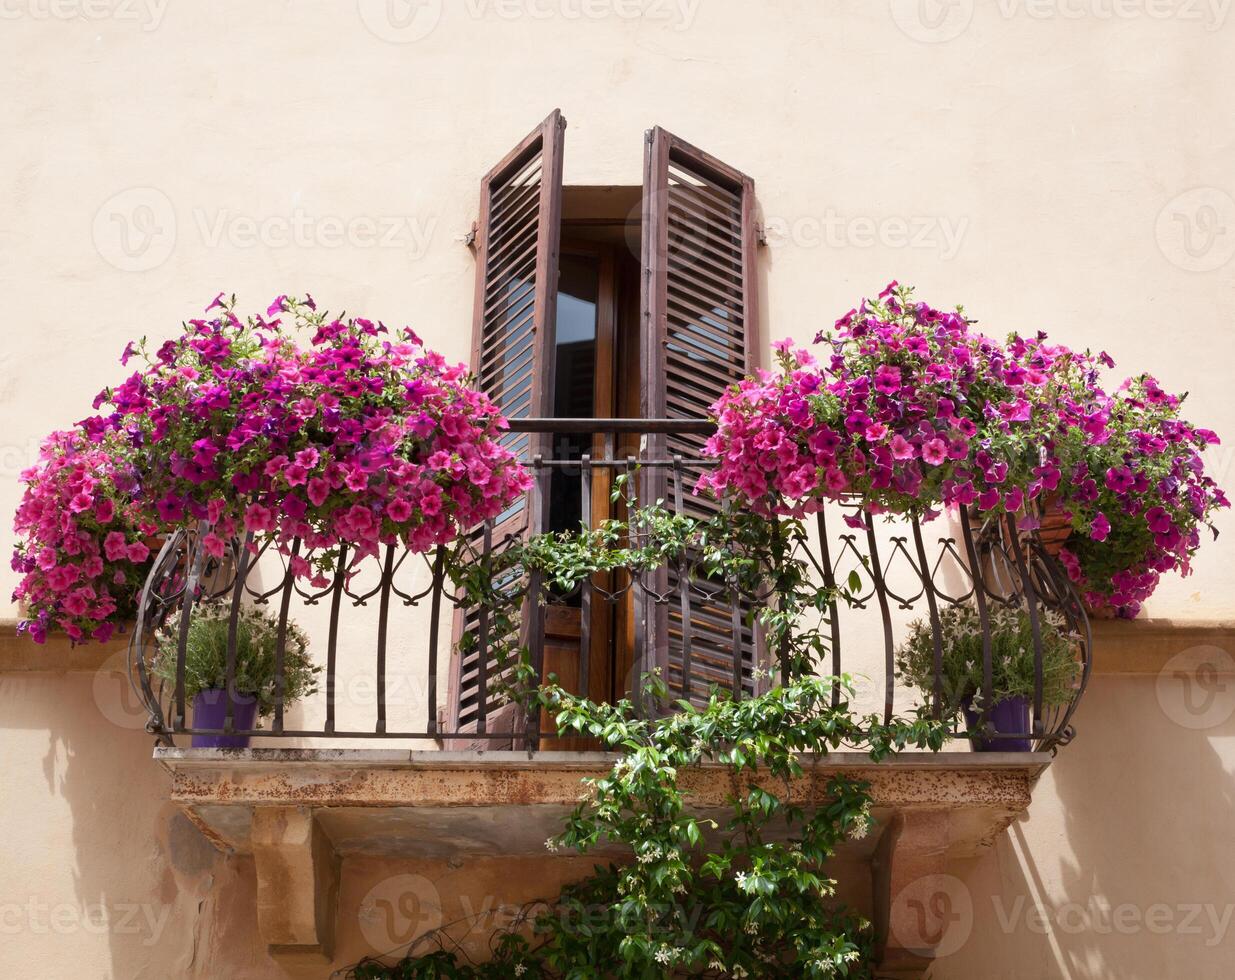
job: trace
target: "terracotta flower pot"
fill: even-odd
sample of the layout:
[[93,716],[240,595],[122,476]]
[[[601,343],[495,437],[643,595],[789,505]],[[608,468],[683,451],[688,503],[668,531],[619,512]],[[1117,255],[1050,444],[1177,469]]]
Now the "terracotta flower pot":
[[1038,539],[1044,551],[1056,558],[1073,532],[1071,520],[1064,512],[1058,498],[1054,497],[1042,502],[1041,524],[1037,530]]
[[1098,603],[1091,602],[1088,598],[1084,598],[1083,603],[1086,613],[1090,619],[1106,620],[1112,620],[1118,617],[1116,608],[1106,602]]

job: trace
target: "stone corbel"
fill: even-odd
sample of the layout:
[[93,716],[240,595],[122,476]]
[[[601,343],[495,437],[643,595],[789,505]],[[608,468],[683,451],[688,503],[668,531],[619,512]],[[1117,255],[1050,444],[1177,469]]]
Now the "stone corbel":
[[919,980],[931,964],[957,917],[963,887],[958,880],[946,874],[951,816],[947,809],[907,809],[896,812],[886,824],[872,860],[875,938],[879,957],[879,975],[897,980]]
[[292,975],[321,976],[322,967],[331,963],[339,876],[339,860],[330,841],[308,807],[260,806],[253,809],[251,839],[257,879],[257,918],[259,933],[268,945],[270,955]]

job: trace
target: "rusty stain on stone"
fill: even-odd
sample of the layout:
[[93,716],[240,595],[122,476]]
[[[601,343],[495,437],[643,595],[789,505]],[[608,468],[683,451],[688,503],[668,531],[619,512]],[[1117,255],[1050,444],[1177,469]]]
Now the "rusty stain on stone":
[[[588,791],[583,778],[607,775],[612,759],[598,754],[547,753],[530,759],[520,753],[392,753],[334,750],[259,750],[255,752],[200,753],[161,749],[155,753],[172,774],[172,798],[217,847],[249,851],[252,812],[269,807],[303,807],[318,813],[325,808],[358,814],[375,809],[420,814],[420,832],[438,835],[431,848],[462,853],[474,848],[467,834],[480,833],[474,844],[486,850],[496,846],[487,827],[520,813],[551,835],[560,819]],[[1042,756],[1002,757],[990,763],[970,753],[904,756],[877,763],[852,752],[837,756],[803,759],[803,777],[786,782],[763,770],[736,774],[724,765],[707,765],[678,773],[679,785],[688,793],[688,806],[697,811],[723,811],[733,794],[758,784],[799,805],[814,806],[827,800],[827,783],[835,774],[868,781],[876,812],[949,810],[966,816],[958,846],[967,853],[990,845],[1029,804],[1032,785],[1046,764]],[[379,820],[357,822],[347,819],[349,847],[380,851],[387,846],[376,840],[361,844],[364,835],[391,834],[393,824]],[[448,819],[445,825],[430,816],[435,810]],[[471,810],[477,819],[463,818]]]

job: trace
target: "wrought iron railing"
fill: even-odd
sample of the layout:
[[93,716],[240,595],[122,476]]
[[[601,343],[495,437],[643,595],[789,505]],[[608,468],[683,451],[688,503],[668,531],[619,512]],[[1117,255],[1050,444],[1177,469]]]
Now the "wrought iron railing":
[[[145,584],[130,649],[130,679],[149,712],[148,729],[167,745],[183,735],[231,734],[313,741],[373,738],[425,740],[447,744],[540,746],[548,731],[538,709],[500,704],[504,664],[490,657],[486,609],[467,609],[447,576],[447,548],[420,555],[395,546],[356,562],[343,550],[327,583],[316,589],[291,573],[289,557],[314,558],[298,541],[286,555],[268,543],[233,541],[222,559],[208,557],[203,546],[207,525],[168,538]],[[831,643],[821,671],[867,678],[859,694],[884,718],[911,706],[916,696],[897,683],[895,657],[910,617],[927,619],[935,639],[935,684],[922,698],[938,712],[945,702],[939,616],[950,606],[972,604],[982,624],[984,688],[993,680],[990,610],[1003,605],[1026,611],[1033,627],[1035,678],[1028,731],[993,737],[1029,739],[1037,750],[1053,750],[1073,738],[1072,717],[1089,675],[1091,638],[1084,608],[1058,562],[1008,517],[982,519],[966,514],[929,523],[874,519],[856,499],[811,515],[792,544],[825,586],[844,586],[856,570],[859,586],[829,604],[826,627]],[[617,629],[613,615],[599,644],[632,665],[610,685],[614,697],[629,693],[649,667],[661,667],[673,696],[699,700],[717,685],[742,698],[788,676],[788,667],[762,641],[757,611],[776,597],[757,590],[746,593],[691,566],[692,556],[681,556],[672,567],[623,571],[605,580],[586,578],[571,593],[554,592],[540,572],[513,578],[507,586],[525,598],[520,638],[537,673],[546,670],[546,615],[555,606],[577,611],[579,656],[575,684],[580,692],[594,691],[595,609],[602,604],[619,610],[631,628]],[[695,479],[712,463],[698,453],[712,423],[692,420],[513,419],[509,439],[522,451],[535,483],[527,499],[468,538],[477,560],[486,560],[512,536],[553,527],[552,502],[564,500],[563,484],[580,499],[571,516],[592,527],[601,501],[627,508],[658,499],[673,511],[706,517],[716,506],[692,493]],[[233,625],[246,605],[265,606],[278,621],[273,712],[258,728],[239,727],[230,704],[221,728],[193,727],[184,658],[189,627],[203,602],[223,603]],[[1074,638],[1078,680],[1064,704],[1045,703],[1041,633],[1045,611],[1057,612]],[[317,694],[294,708],[284,705],[286,637],[291,622],[304,626],[323,670]],[[593,453],[560,452],[564,435],[593,437]],[[174,678],[160,679],[151,667],[159,652],[175,659]],[[236,630],[231,629],[225,680],[235,689]]]

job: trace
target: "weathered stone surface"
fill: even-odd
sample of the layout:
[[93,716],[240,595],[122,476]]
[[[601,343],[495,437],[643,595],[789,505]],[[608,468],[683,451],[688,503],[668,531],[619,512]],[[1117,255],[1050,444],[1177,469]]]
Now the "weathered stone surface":
[[275,957],[286,957],[290,963],[329,962],[333,946],[335,909],[337,898],[339,861],[328,838],[309,807],[258,807],[253,813],[251,843],[257,874],[256,910],[260,933]]
[[[434,862],[487,858],[568,860],[546,854],[543,841],[560,831],[564,818],[587,791],[586,777],[607,773],[615,757],[604,753],[266,749],[206,750],[157,748],[154,755],[172,774],[172,797],[216,846],[256,857],[258,925],[271,950],[290,971],[308,970],[330,947],[337,862],[343,858]],[[970,857],[990,845],[1029,804],[1032,784],[1050,760],[1045,754],[961,753],[908,753],[876,764],[861,752],[803,758],[804,777],[786,786],[762,771],[740,779],[724,766],[706,765],[678,775],[695,813],[724,821],[729,799],[751,779],[806,807],[827,800],[827,781],[840,773],[870,783],[877,832],[845,845],[836,860],[870,870],[873,912],[889,976],[917,977],[930,962],[950,912],[936,885],[951,860]]]

